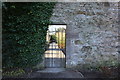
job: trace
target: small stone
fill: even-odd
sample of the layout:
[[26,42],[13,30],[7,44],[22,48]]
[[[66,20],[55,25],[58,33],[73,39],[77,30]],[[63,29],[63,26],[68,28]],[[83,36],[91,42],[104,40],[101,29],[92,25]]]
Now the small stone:
[[80,40],[76,40],[75,43],[75,45],[83,44]]

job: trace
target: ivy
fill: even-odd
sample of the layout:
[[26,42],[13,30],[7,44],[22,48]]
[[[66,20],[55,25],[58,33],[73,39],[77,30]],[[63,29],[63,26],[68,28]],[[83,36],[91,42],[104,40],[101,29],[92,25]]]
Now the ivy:
[[3,56],[3,66],[4,68],[25,67],[31,67],[35,65],[41,61],[42,61],[42,57],[45,50],[46,36],[46,32],[48,28],[48,24],[52,23],[49,20],[52,14],[52,11],[54,7],[55,3],[53,2],[43,2],[35,3],[37,2],[27,3],[18,3],[14,2],[10,3],[6,2],[8,3],[1,3],[5,5],[3,6],[2,7],[3,13],[2,17],[3,21],[2,19],[3,29],[2,30],[3,38],[2,50]]

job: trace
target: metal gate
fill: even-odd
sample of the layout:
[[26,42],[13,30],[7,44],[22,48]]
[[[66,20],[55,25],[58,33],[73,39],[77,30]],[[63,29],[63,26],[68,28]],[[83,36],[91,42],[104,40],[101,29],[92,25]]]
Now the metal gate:
[[59,29],[55,29],[54,31],[47,31],[47,36],[46,36],[48,44],[48,47],[46,51],[45,52],[45,67],[48,68],[64,68],[65,66],[65,60],[66,48],[66,44],[65,46],[66,42],[66,29],[64,28],[57,28]]

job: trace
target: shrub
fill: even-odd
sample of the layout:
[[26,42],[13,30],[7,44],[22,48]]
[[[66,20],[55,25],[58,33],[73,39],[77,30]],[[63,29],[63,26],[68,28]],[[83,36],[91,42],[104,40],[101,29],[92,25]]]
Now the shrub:
[[3,27],[2,32],[3,36],[2,41],[2,52],[3,64],[3,68],[26,67],[31,67],[35,65],[40,62],[42,58],[41,58],[45,50],[46,34],[46,32],[48,28],[48,24],[50,24],[49,18],[50,18],[52,13],[52,9],[54,8],[55,3],[49,2],[43,2],[35,3],[37,2],[27,3],[19,3],[13,2],[11,3],[1,3],[3,4],[2,7],[3,12],[2,19],[3,19],[2,21]]

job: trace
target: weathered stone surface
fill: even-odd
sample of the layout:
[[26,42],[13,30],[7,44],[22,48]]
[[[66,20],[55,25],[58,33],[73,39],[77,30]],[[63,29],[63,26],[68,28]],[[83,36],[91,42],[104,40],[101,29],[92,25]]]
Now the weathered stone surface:
[[86,52],[91,53],[92,49],[92,47],[90,46],[83,46],[81,50],[83,53]]
[[118,3],[114,3],[90,2],[92,3],[86,2],[68,3],[64,3],[60,2],[62,3],[57,3],[53,11],[53,14],[51,18],[49,19],[54,23],[63,23],[67,25],[66,38],[67,38],[66,47],[66,67],[74,67],[78,65],[89,64],[89,66],[97,65],[99,63],[106,61],[118,61],[118,60],[117,56],[119,55],[117,51],[118,51],[118,45],[120,46],[120,44],[118,44],[118,28],[119,28],[118,21],[119,23],[118,14]]
[[83,44],[82,41],[78,40],[75,40],[75,44],[78,45]]

